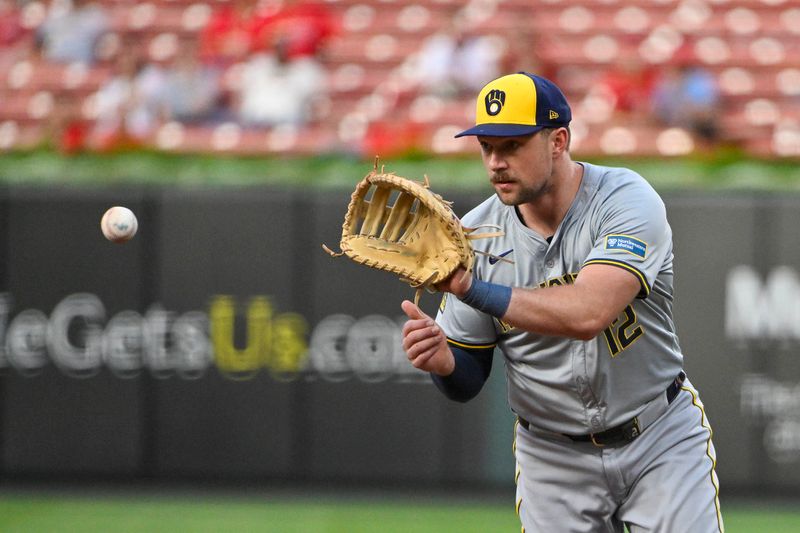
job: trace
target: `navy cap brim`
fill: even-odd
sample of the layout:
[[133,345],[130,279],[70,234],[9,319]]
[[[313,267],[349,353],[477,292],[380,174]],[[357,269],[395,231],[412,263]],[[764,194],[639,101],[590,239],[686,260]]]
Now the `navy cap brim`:
[[477,125],[455,135],[455,138],[466,136],[494,136],[498,137],[519,136],[533,134],[547,126],[542,125],[538,126],[534,126],[521,124],[501,124],[494,123],[488,124]]

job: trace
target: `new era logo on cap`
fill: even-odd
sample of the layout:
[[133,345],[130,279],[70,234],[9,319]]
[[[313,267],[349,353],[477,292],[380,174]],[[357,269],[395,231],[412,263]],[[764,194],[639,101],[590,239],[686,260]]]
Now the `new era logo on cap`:
[[476,126],[455,135],[459,137],[469,135],[503,136],[530,135],[545,127],[558,127],[570,125],[571,117],[570,108],[561,90],[551,81],[536,75],[521,72],[500,77],[490,82],[481,90],[476,102]]

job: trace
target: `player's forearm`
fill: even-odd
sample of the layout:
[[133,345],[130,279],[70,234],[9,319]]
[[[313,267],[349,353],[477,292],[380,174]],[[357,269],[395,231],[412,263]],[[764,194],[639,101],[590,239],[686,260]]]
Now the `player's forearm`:
[[603,302],[579,287],[571,286],[558,286],[541,289],[514,288],[508,308],[501,319],[506,323],[520,329],[545,335],[560,336],[585,340],[589,340],[600,334],[614,318],[607,318],[607,310],[603,308]]
[[599,270],[595,267],[587,270],[583,277],[571,285],[532,289],[524,288],[512,288],[476,279],[470,279],[462,287],[453,287],[460,292],[455,293],[464,303],[520,329],[545,335],[560,336],[588,340],[597,336],[616,318],[635,296],[638,286],[632,277],[614,281],[615,276],[629,276],[622,270],[615,267],[603,267],[605,281],[598,281]]
[[451,400],[462,402],[467,402],[476,396],[480,391],[488,378],[491,368],[492,351],[473,353],[451,345],[450,349],[453,355],[455,364],[453,371],[447,377],[431,373],[432,380],[443,394]]

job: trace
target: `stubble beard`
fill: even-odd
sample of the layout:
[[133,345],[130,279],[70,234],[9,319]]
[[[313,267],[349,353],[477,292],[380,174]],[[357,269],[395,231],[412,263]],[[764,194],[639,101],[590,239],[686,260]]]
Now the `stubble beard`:
[[[524,186],[517,181],[512,181],[519,189],[515,192],[505,194],[497,190],[495,191],[498,198],[504,205],[511,206],[517,206],[528,203],[534,203],[547,194],[551,190],[550,181],[545,181],[535,186]],[[498,178],[497,180],[493,179],[493,183],[496,181],[507,181],[502,178]]]

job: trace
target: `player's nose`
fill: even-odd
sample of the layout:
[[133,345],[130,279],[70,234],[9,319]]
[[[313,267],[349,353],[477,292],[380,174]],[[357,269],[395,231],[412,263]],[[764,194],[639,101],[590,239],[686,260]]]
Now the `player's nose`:
[[486,161],[487,166],[489,171],[496,172],[507,168],[507,162],[497,151],[493,151],[488,154]]

